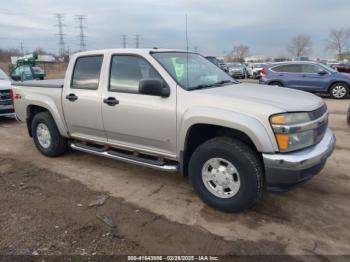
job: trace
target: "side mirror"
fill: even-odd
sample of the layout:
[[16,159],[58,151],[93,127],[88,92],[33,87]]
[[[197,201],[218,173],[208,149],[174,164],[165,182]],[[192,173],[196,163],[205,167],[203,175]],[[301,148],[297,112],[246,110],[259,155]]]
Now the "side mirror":
[[157,96],[164,97],[169,97],[170,95],[170,90],[169,86],[165,84],[162,80],[154,79],[144,79],[146,80],[141,80],[139,84],[139,93],[147,95]]
[[329,73],[325,70],[321,70],[317,72],[319,73],[317,74],[321,75],[325,75]]
[[17,75],[12,75],[10,76],[12,80],[17,81],[21,81],[21,76]]

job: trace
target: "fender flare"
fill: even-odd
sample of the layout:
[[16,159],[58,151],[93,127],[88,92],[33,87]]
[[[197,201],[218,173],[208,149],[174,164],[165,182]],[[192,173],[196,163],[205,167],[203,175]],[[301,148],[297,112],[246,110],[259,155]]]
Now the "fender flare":
[[259,152],[263,152],[265,153],[278,151],[278,147],[272,129],[267,127],[259,120],[251,116],[236,112],[228,111],[220,109],[203,107],[198,107],[185,113],[180,126],[178,144],[178,152],[179,154],[184,151],[188,133],[191,127],[197,124],[206,124],[220,126],[237,130],[247,135],[252,141]]
[[29,108],[31,106],[36,106],[41,107],[45,109],[50,113],[54,120],[59,131],[62,136],[67,137],[68,135],[68,130],[64,121],[62,117],[63,117],[56,105],[54,100],[50,97],[38,94],[35,94],[35,101],[34,98],[29,94],[27,94],[26,99],[29,101],[26,107],[27,115],[26,117],[28,118]]

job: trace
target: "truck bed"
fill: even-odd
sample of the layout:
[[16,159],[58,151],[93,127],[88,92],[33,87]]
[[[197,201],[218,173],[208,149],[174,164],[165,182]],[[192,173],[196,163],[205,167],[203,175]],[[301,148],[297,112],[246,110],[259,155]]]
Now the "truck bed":
[[12,85],[15,86],[20,86],[33,87],[52,88],[63,88],[64,80],[65,79],[54,79],[50,80],[37,80],[25,81],[21,82],[21,81],[12,82]]

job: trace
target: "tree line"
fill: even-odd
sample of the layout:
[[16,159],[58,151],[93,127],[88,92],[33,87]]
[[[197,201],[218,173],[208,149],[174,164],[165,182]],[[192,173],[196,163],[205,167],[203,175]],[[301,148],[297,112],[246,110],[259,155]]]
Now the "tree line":
[[[326,43],[325,50],[330,51],[336,54],[337,59],[343,59],[344,55],[349,52],[350,44],[350,28],[341,28],[339,29],[334,29],[330,31]],[[312,45],[313,47],[312,39],[310,35],[300,34],[295,36],[291,39],[287,45],[286,49],[289,54],[293,57],[301,57],[310,55],[312,52]],[[249,56],[249,47],[243,44],[235,46],[232,50],[230,59],[233,61],[243,62],[246,57]]]
[[[21,56],[26,55],[19,50],[21,49],[15,48],[5,49],[1,48],[0,49],[0,62],[10,62],[11,60],[11,56]],[[37,53],[39,55],[51,55],[55,57],[57,56],[53,54],[48,52],[41,48],[36,48],[33,52]]]

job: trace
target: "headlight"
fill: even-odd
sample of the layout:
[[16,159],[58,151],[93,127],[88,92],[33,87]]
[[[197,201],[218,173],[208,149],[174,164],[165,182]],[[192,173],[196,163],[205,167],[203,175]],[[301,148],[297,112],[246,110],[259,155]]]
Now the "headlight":
[[283,114],[274,115],[270,117],[270,122],[274,132],[279,148],[280,152],[288,152],[297,150],[302,149],[317,143],[320,137],[319,132],[320,129],[324,130],[327,126],[328,113],[326,113],[318,119],[313,118],[312,114],[308,113],[287,113]]

